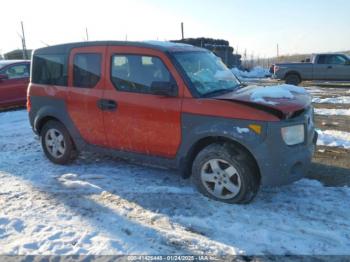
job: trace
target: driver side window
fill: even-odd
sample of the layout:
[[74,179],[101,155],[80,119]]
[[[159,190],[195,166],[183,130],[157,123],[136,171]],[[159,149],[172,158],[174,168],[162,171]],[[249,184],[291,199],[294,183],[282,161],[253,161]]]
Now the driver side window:
[[111,67],[111,78],[112,82],[117,90],[131,92],[152,94],[151,87],[153,82],[170,82],[172,79],[171,75],[167,68],[161,60],[157,57],[141,55],[124,55],[120,54],[112,56]]
[[28,65],[22,64],[18,65],[14,65],[9,67],[4,70],[4,72],[8,77],[8,79],[13,79],[24,78],[29,77],[29,69]]
[[328,64],[343,65],[346,63],[347,59],[344,57],[340,55],[332,55],[328,57]]

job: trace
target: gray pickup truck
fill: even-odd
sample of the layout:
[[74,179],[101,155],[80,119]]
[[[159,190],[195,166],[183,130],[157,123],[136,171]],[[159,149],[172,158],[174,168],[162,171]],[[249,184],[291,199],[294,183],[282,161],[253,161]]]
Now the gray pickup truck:
[[311,57],[310,62],[292,63],[278,63],[274,65],[274,78],[284,80],[288,84],[292,84],[296,85],[300,84],[303,80],[320,80],[343,81],[350,81],[350,57],[343,54],[316,54]]

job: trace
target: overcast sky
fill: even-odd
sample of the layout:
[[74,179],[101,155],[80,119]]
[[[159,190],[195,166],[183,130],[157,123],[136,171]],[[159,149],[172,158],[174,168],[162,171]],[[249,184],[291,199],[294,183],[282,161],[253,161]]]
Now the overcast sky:
[[181,36],[180,23],[184,21],[185,29],[185,37],[209,37],[229,40],[231,45],[241,53],[246,49],[249,54],[262,57],[275,56],[277,42],[280,47],[280,54],[286,54],[350,50],[350,0],[221,0],[217,1],[201,0],[131,0],[127,1],[111,0],[20,0],[14,1],[8,0],[1,2],[0,13],[1,34],[0,39],[0,54],[21,47],[20,32],[20,21],[24,22],[27,44],[27,48],[34,48],[68,42],[82,41],[86,39],[84,28],[88,28],[89,40],[165,40],[179,39]]

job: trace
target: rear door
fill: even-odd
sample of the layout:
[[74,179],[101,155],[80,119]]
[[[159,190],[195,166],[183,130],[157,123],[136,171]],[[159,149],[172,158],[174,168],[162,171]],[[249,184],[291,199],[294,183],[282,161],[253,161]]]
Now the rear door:
[[9,79],[0,80],[0,103],[5,104],[14,104],[21,103],[26,101],[26,92],[29,81],[29,63],[21,63],[17,64],[8,66],[0,71],[1,74],[6,74]]
[[[108,63],[107,68],[106,90],[104,94],[105,101],[116,107],[104,111],[104,119],[109,147],[120,150],[128,151],[171,158],[175,157],[178,148],[181,140],[181,109],[183,90],[184,85],[179,75],[166,55],[159,51],[138,47],[108,47],[107,58]],[[152,83],[157,81],[162,82],[173,82],[178,94],[172,97],[171,96],[157,95],[150,90]]]
[[348,58],[342,55],[329,55],[327,61],[328,68],[327,73],[327,79],[334,80],[340,80],[338,81],[345,80],[350,80],[350,65],[347,64]]
[[98,107],[98,102],[103,96],[105,81],[105,67],[104,58],[105,60],[106,47],[98,46],[91,47],[72,48],[69,59],[69,66],[67,98],[67,106],[69,114],[84,140],[92,145],[106,146],[107,144],[103,122],[103,116],[102,112]]
[[327,80],[328,78],[328,69],[329,65],[327,63],[327,55],[318,55],[314,64],[313,65],[313,79],[316,80]]

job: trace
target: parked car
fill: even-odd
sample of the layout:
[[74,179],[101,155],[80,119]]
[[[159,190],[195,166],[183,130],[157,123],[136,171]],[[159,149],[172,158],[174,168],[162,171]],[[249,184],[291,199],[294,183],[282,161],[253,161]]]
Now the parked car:
[[29,86],[28,108],[30,122],[35,133],[39,135],[43,149],[48,159],[57,164],[67,164],[75,158],[78,152],[87,150],[101,152],[143,163],[178,169],[184,177],[191,177],[201,193],[214,199],[230,203],[248,203],[254,198],[260,186],[285,184],[302,178],[309,166],[317,138],[312,119],[313,111],[308,93],[297,92],[289,99],[275,97],[268,101],[254,100],[251,96],[260,88],[254,87],[244,87],[226,66],[210,51],[189,45],[161,42],[109,42],[85,42],[52,46],[36,50],[33,55],[31,82]]
[[26,97],[27,87],[29,83],[30,67],[30,61],[22,60],[0,60],[0,108],[5,108],[15,106],[24,106],[26,103]]
[[350,58],[343,54],[318,54],[313,56],[309,62],[295,63],[277,63],[274,68],[274,74],[275,78],[283,80],[288,84],[292,84],[296,85],[300,84],[303,80],[322,80],[345,81],[350,81]]

